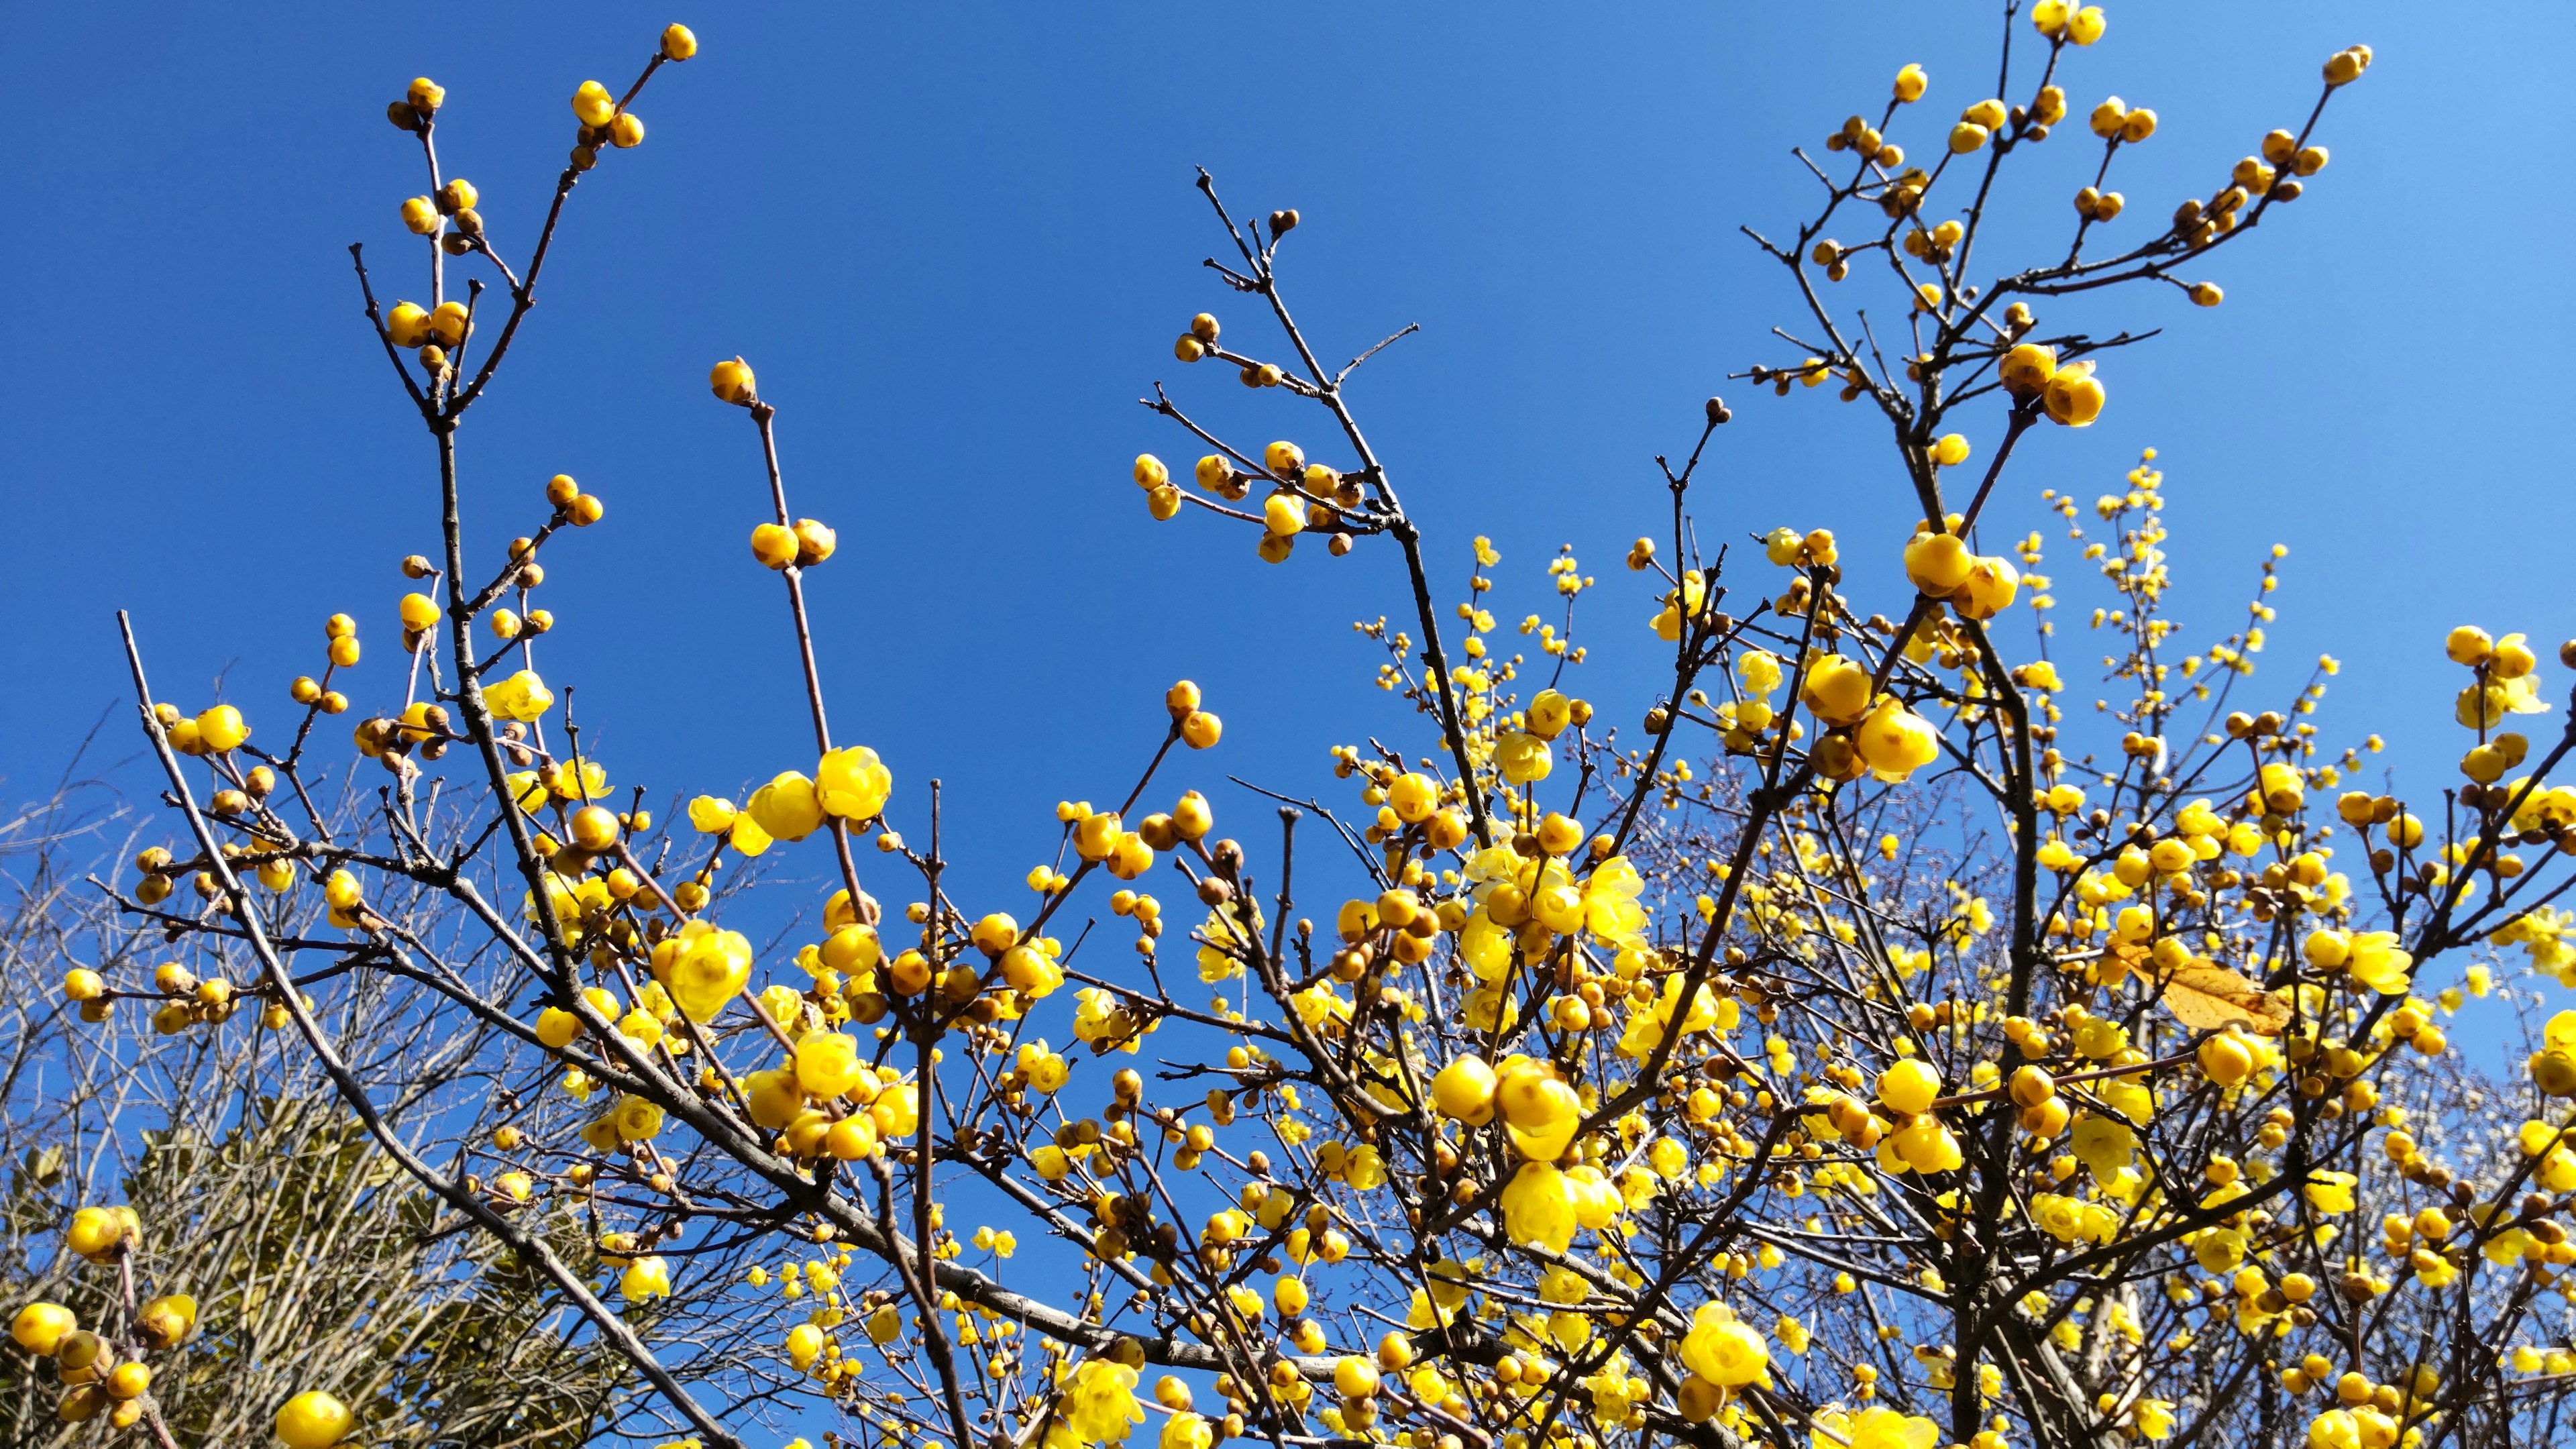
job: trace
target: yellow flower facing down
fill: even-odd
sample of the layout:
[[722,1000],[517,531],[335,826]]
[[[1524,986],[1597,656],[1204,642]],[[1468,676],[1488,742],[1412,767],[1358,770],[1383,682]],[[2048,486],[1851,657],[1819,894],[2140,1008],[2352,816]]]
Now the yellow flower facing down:
[[812,785],[824,813],[856,822],[874,819],[883,813],[893,785],[891,773],[872,748],[858,746],[835,749],[822,756]]

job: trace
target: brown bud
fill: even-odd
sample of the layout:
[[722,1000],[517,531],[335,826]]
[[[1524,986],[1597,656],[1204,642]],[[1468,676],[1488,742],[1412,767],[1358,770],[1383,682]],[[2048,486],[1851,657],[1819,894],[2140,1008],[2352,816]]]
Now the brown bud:
[[1712,425],[1722,425],[1731,419],[1732,414],[1721,398],[1712,396],[1705,403],[1704,410],[1707,421]]
[[1273,211],[1270,217],[1270,226],[1275,237],[1294,229],[1299,223],[1300,218],[1297,210],[1290,208]]
[[397,100],[388,104],[386,115],[388,121],[399,129],[409,132],[418,132],[421,120],[417,110],[406,100]]

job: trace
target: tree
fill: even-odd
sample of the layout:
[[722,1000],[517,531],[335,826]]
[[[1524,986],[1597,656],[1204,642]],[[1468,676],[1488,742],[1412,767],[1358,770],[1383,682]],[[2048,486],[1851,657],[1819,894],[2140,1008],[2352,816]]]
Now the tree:
[[[1273,339],[1250,347],[1201,313],[1174,347],[1320,410],[1329,446],[1225,441],[1159,387],[1147,406],[1208,451],[1184,476],[1146,454],[1132,468],[1157,520],[1193,506],[1256,529],[1263,560],[1392,544],[1411,586],[1408,623],[1370,626],[1417,736],[1334,750],[1351,802],[1278,798],[1276,844],[1221,832],[1208,796],[1157,782],[1223,733],[1195,685],[1172,686],[1169,728],[1115,809],[1059,806],[1025,921],[944,861],[940,797],[831,726],[806,601],[837,540],[789,506],[774,403],[741,357],[709,376],[760,442],[768,505],[750,548],[785,591],[817,753],[736,802],[702,794],[662,821],[613,782],[537,666],[546,567],[605,507],[565,475],[496,573],[466,573],[456,437],[508,358],[572,191],[644,137],[631,105],[697,42],[679,26],[623,94],[583,84],[573,158],[517,271],[431,143],[443,93],[424,78],[389,113],[421,145],[430,190],[403,206],[434,267],[428,303],[384,302],[353,247],[366,314],[434,449],[442,551],[405,561],[403,697],[371,683],[354,744],[386,778],[343,829],[311,804],[358,626],[334,615],[329,672],[295,681],[291,746],[253,745],[243,710],[158,702],[128,634],[139,713],[184,831],[141,861],[122,908],[241,970],[231,994],[279,1021],[450,1230],[523,1263],[642,1378],[678,1432],[731,1447],[776,1404],[829,1402],[850,1438],[1062,1445],[1119,1442],[1157,1410],[1162,1449],[1392,1437],[1408,1445],[1971,1445],[2532,1443],[2553,1433],[2570,1383],[2558,1273],[2573,1261],[2576,1012],[2550,1018],[2525,1071],[2490,1081],[2453,1052],[2440,1021],[2511,956],[2564,976],[2576,789],[2551,782],[2576,736],[2536,745],[2513,717],[2547,712],[2527,637],[2454,629],[2441,682],[2475,741],[2438,803],[2345,788],[2362,764],[2316,731],[2331,661],[2288,696],[2255,697],[2275,551],[2243,629],[2189,646],[2166,618],[2165,481],[2151,453],[2094,507],[2040,495],[2094,580],[2108,668],[2089,688],[2057,647],[2043,535],[2003,526],[2005,470],[2029,430],[2096,425],[2127,329],[2042,320],[2143,291],[2219,305],[2208,261],[2290,210],[2325,167],[2323,111],[2371,62],[2366,46],[2330,56],[2315,105],[2163,220],[2129,217],[2111,173],[2157,117],[2105,100],[2073,135],[2063,74],[2090,63],[2104,12],[2042,0],[2007,25],[2007,91],[1923,127],[1921,67],[1827,138],[1815,210],[1779,241],[1753,232],[1804,310],[1785,357],[1744,374],[1783,397],[1827,385],[1886,425],[1909,489],[1869,548],[1901,550],[1909,590],[1880,609],[1846,591],[1832,534],[1779,526],[1746,551],[1703,548],[1692,493],[1730,409],[1712,397],[1653,534],[1630,550],[1671,675],[1584,685],[1574,609],[1597,584],[1569,555],[1548,568],[1564,622],[1501,635],[1486,543],[1454,626],[1434,598],[1427,541],[1357,419],[1350,384],[1293,320],[1278,264],[1297,212],[1239,220],[1200,177],[1228,253],[1208,264]],[[443,1166],[405,1143],[334,1004],[372,982],[470,1033],[485,1082],[558,1079],[542,1100],[495,1091],[472,1158]],[[839,877],[818,931],[769,962],[728,920],[766,853],[803,847]],[[2086,153],[2067,235],[2016,239],[1989,225],[1990,199],[2072,144]],[[133,999],[178,1031],[222,1032],[201,995],[116,974],[66,982],[93,1015]],[[319,1381],[278,1420],[291,1445],[375,1432]],[[1063,924],[1099,895],[1135,932],[1133,965],[1094,964]],[[1004,1284],[997,1265],[1023,1233],[1080,1250],[1036,1292]],[[1307,917],[1318,870],[1365,884]],[[1904,320],[1842,300],[1879,282]],[[2040,260],[1972,271],[2010,243]],[[671,1319],[674,1286],[714,1291]]]
[[[575,1446],[621,1414],[637,1383],[623,1361],[577,1331],[548,1287],[485,1239],[437,1227],[433,1200],[373,1141],[307,1057],[280,1048],[275,1029],[169,1032],[127,1016],[83,1021],[60,991],[65,968],[147,979],[166,930],[119,920],[114,901],[65,862],[86,843],[134,825],[128,810],[84,811],[70,787],[0,828],[11,891],[0,924],[1,1038],[10,1043],[0,1135],[0,1290],[10,1304],[57,1301],[94,1328],[142,1322],[153,1299],[185,1299],[194,1322],[183,1348],[149,1356],[148,1400],[159,1422],[140,1426],[159,1442],[211,1446],[261,1441],[279,1402],[318,1382],[368,1407],[369,1444]],[[335,1029],[369,1045],[364,1080],[405,1101],[392,1110],[412,1151],[452,1153],[493,1091],[488,1041],[453,1035],[411,1009],[397,980],[356,981],[332,1006]],[[35,1445],[81,1443],[92,1426],[58,1419],[64,1386],[13,1352],[0,1357],[0,1442]],[[93,1260],[64,1249],[62,1229],[82,1204],[115,1196],[140,1227]],[[576,1252],[582,1240],[567,1220],[554,1230]]]

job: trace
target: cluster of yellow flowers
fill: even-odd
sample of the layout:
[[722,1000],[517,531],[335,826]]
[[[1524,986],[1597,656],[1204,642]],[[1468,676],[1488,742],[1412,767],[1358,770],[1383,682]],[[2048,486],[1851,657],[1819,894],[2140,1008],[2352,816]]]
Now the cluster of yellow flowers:
[[[176,1349],[195,1334],[198,1302],[187,1294],[165,1294],[136,1303],[130,1278],[124,1283],[122,1304],[111,1305],[108,1322],[86,1329],[72,1308],[50,1301],[32,1301],[19,1308],[11,1322],[11,1338],[22,1350],[53,1363],[62,1390],[56,1413],[63,1422],[78,1423],[101,1419],[111,1428],[122,1431],[146,1422],[167,1440],[151,1390],[155,1374],[147,1356]],[[64,1252],[94,1265],[125,1273],[127,1258],[141,1249],[143,1226],[131,1207],[80,1207],[63,1227]]]

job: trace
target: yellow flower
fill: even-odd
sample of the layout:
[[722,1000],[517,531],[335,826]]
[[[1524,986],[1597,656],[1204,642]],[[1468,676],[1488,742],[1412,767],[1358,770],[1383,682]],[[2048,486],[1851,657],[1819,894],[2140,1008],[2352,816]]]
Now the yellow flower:
[[2302,1189],[2303,1196],[2310,1207],[2322,1214],[2335,1215],[2355,1211],[2355,1191],[2358,1180],[2355,1174],[2329,1171],[2312,1171]]
[[1783,679],[1782,663],[1777,656],[1762,650],[1753,650],[1742,655],[1737,662],[1738,673],[1748,694],[1766,696],[1777,690]]
[[291,1449],[330,1449],[354,1426],[354,1416],[345,1404],[326,1391],[306,1391],[292,1397],[276,1413],[273,1426],[278,1439]]
[[1758,1331],[1735,1319],[1729,1311],[1715,1302],[1703,1302],[1696,1310],[1692,1327],[1681,1347],[1681,1357],[1696,1376],[1729,1389],[1768,1379],[1769,1345]]
[[637,1258],[627,1266],[620,1278],[620,1292],[627,1300],[639,1302],[653,1298],[667,1298],[673,1289],[666,1260],[658,1256]]
[[218,754],[233,750],[247,739],[251,731],[237,708],[230,705],[219,705],[202,712],[195,721],[198,742],[204,752]]
[[1136,1369],[1102,1359],[1088,1359],[1074,1370],[1064,1392],[1060,1408],[1062,1422],[1082,1444],[1124,1443],[1133,1424],[1142,1422],[1145,1416],[1132,1391],[1138,1377]]
[[2058,369],[2050,376],[2042,392],[2043,404],[2051,419],[2063,425],[2074,427],[2088,426],[2100,416],[2106,399],[2104,385],[2093,376],[2094,364],[2083,360]]
[[753,793],[746,806],[746,813],[768,836],[793,842],[801,840],[818,828],[825,817],[825,808],[813,781],[797,771],[782,772]]
[[1812,1449],[1933,1449],[1940,1439],[1939,1427],[1931,1418],[1903,1415],[1892,1409],[1872,1406],[1854,1414],[1835,1406],[1816,1412],[1811,1440]]
[[1953,596],[1954,607],[1965,617],[1978,620],[1991,619],[2010,607],[2017,595],[2020,579],[2019,571],[2008,559],[1998,556],[1983,556],[1975,559],[1967,577]]
[[710,389],[722,400],[746,406],[757,400],[755,374],[743,359],[738,356],[714,365],[710,373]]
[[1878,1084],[1879,1097],[1892,1111],[1909,1116],[1926,1112],[1939,1094],[1940,1080],[1938,1072],[1922,1060],[1909,1058],[1896,1063],[1881,1074]]
[[[661,981],[683,1013],[695,1022],[711,1021],[748,983],[753,953],[747,938],[738,932],[716,930],[701,921],[692,921],[655,951],[655,978]],[[669,952],[667,971],[662,964],[665,951]]]
[[577,89],[571,103],[577,117],[583,125],[594,128],[605,125],[614,114],[616,105],[614,96],[600,83],[594,80],[586,80]]
[[1935,598],[1945,598],[1965,582],[1976,561],[1957,533],[1919,532],[1904,549],[1903,562],[1908,578],[1920,592]]
[[542,717],[553,703],[554,696],[534,670],[522,669],[484,690],[484,698],[492,713],[503,719],[521,722],[532,722]]
[[2363,1449],[2364,1441],[2359,1422],[2351,1412],[2341,1409],[2329,1409],[2310,1422],[2306,1441],[2311,1449]]
[[2027,398],[2041,394],[2058,371],[2054,348],[2032,343],[2024,343],[2016,346],[2006,355],[1999,369],[2000,379],[2009,393],[2018,398]]
[[1480,1126],[1492,1119],[1498,1080],[1493,1068],[1479,1057],[1468,1055],[1451,1062],[1433,1078],[1432,1096],[1442,1114],[1472,1126]]
[[1498,1078],[1496,1100],[1515,1150],[1532,1161],[1549,1162],[1563,1154],[1581,1120],[1581,1101],[1573,1087],[1557,1076],[1553,1068],[1523,1057],[1508,1060]]
[[824,812],[853,821],[867,821],[881,815],[892,790],[892,774],[870,747],[857,746],[834,749],[821,757],[813,784]]
[[1527,784],[1547,778],[1552,768],[1552,751],[1548,742],[1531,733],[1513,732],[1503,736],[1494,749],[1496,761],[1506,779],[1514,784]]
[[1852,743],[1859,756],[1881,782],[1900,782],[1939,756],[1938,736],[1930,724],[1891,698],[1885,699],[1853,732]]
[[1872,679],[1868,669],[1839,654],[1828,654],[1817,660],[1807,672],[1800,689],[1800,698],[1823,722],[1837,727],[1858,723],[1869,711]]
[[2132,1164],[2137,1143],[2136,1134],[2129,1126],[2105,1115],[2088,1112],[2074,1124],[2070,1138],[2070,1151],[2092,1171],[2097,1181],[2107,1181]]
[[1507,1231],[1515,1242],[1541,1244],[1561,1254],[1570,1244],[1578,1223],[1574,1186],[1565,1174],[1549,1163],[1529,1162],[1520,1167],[1500,1196]]
[[861,1064],[855,1039],[839,1032],[814,1032],[798,1040],[793,1054],[795,1072],[799,1085],[805,1092],[820,1098],[837,1098],[858,1084],[866,1068]]
[[664,1113],[660,1107],[642,1098],[630,1095],[620,1100],[611,1116],[618,1139],[623,1143],[647,1140],[657,1135],[662,1125]]
[[2409,988],[2412,956],[2397,945],[2398,938],[2392,931],[2358,933],[2351,937],[2345,968],[2352,977],[2386,996],[2403,996]]
[[34,1302],[25,1306],[14,1317],[11,1329],[13,1340],[29,1352],[42,1356],[52,1356],[63,1338],[77,1331],[77,1317],[70,1309],[50,1302]]

